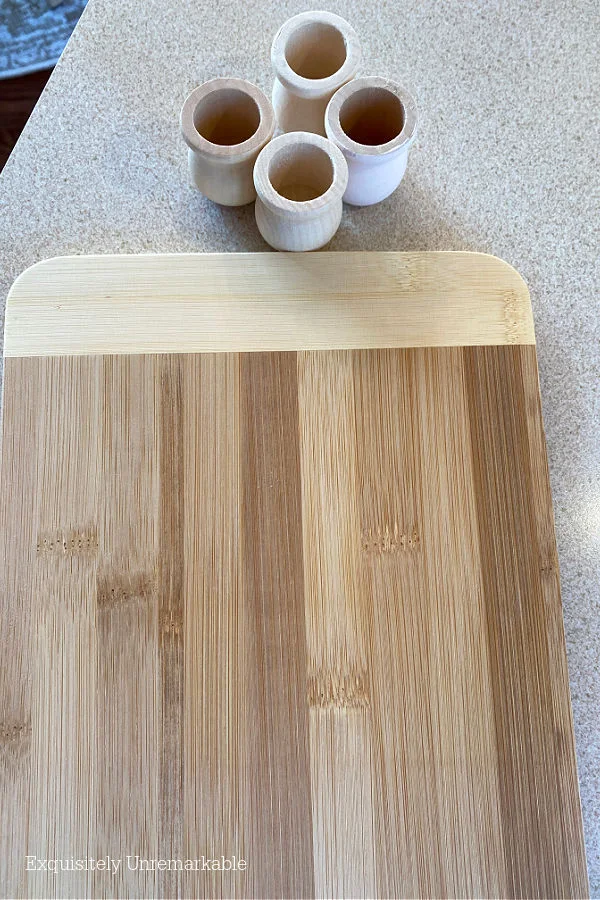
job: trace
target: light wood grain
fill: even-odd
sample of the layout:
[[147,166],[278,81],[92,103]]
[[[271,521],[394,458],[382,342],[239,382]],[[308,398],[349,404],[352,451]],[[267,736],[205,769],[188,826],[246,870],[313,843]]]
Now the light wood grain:
[[431,603],[425,578],[424,530],[423,487],[427,474],[419,417],[419,399],[424,388],[424,370],[415,353],[405,354],[387,351],[354,354],[360,531],[368,596],[374,610],[371,639],[374,794],[379,799],[375,807],[375,843],[377,855],[378,896],[444,896],[445,837],[439,815],[432,714],[437,704],[430,673]]
[[373,790],[371,770],[370,638],[372,613],[365,589],[360,542],[355,539],[360,532],[357,493],[355,405],[352,356],[344,352],[298,353],[298,366],[301,449],[303,546],[314,550],[304,554],[308,696],[311,751],[311,780],[315,888],[317,897],[375,897],[377,893],[373,825]]
[[[90,789],[96,778],[95,746],[97,734],[96,695],[98,648],[96,585],[100,526],[96,493],[101,476],[102,388],[102,359],[35,360],[30,383],[38,385],[39,438],[33,448],[28,440],[19,452],[36,454],[36,468],[31,481],[20,488],[35,497],[33,578],[29,630],[32,732],[27,841],[20,855],[10,861],[20,869],[25,867],[25,854],[34,846],[39,857],[67,857],[88,844],[89,817],[97,815],[96,803],[110,798],[92,794]],[[27,872],[26,896],[54,896],[57,876],[48,871]],[[74,898],[91,894],[92,873],[77,872],[63,884],[62,895]],[[129,719],[124,709],[118,710],[122,719]],[[109,742],[117,736],[107,732]],[[138,809],[144,800],[138,796]]]
[[[0,472],[0,539],[1,545],[0,586],[0,745],[0,857],[0,891],[7,897],[27,896],[27,873],[22,863],[28,842],[29,788],[31,777],[31,749],[32,729],[31,692],[32,672],[31,631],[32,611],[35,607],[33,588],[37,545],[36,530],[38,495],[33,487],[37,482],[39,459],[33,448],[37,447],[40,422],[43,412],[38,405],[43,383],[39,371],[30,372],[29,386],[17,403],[6,402],[3,412],[3,460]],[[10,392],[10,377],[4,395]],[[28,447],[29,452],[22,454],[22,447]]]
[[321,253],[307,254],[230,254],[69,257],[52,259],[28,269],[13,286],[6,305],[5,356],[34,356],[176,352],[217,352],[429,346],[455,346],[535,343],[529,292],[520,276],[504,262],[489,255],[468,253]]
[[[235,855],[245,857],[248,851],[243,774],[253,765],[242,752],[246,744],[246,642],[240,562],[240,413],[239,356],[225,354],[190,357],[184,369],[183,415],[184,483],[178,487],[184,506],[183,562],[185,607],[184,658],[184,811],[184,857],[212,856],[215,846],[227,857]],[[191,878],[193,896],[228,897],[245,890],[246,877],[243,873],[209,872]],[[221,802],[212,802],[217,793]]]
[[[558,884],[573,883],[574,872],[583,858],[568,841],[572,830],[572,809],[563,810],[561,798],[571,796],[576,784],[574,765],[560,789],[556,788],[566,743],[573,747],[569,705],[564,706],[557,727],[555,706],[557,691],[568,691],[565,664],[556,662],[555,611],[559,598],[554,539],[550,556],[547,541],[540,541],[540,503],[549,503],[546,460],[539,443],[539,430],[531,444],[531,419],[540,421],[539,406],[531,408],[531,395],[539,396],[533,355],[513,349],[500,355],[494,347],[476,353],[464,351],[473,452],[473,474],[477,496],[486,498],[486,504],[478,503],[478,524],[492,685],[500,784],[500,811],[503,819],[508,891],[514,895],[554,896]],[[551,507],[546,504],[542,518],[550,529]],[[511,544],[504,548],[501,534],[512,534]],[[561,829],[548,829],[549,822],[561,819]],[[545,484],[540,497],[533,501],[535,489]],[[512,680],[510,695],[503,687],[506,678]],[[500,619],[495,612],[501,603],[506,614]],[[494,465],[487,448],[494,446]]]
[[[175,479],[164,477],[162,422],[163,405],[169,401],[168,383],[159,398],[155,393],[156,364],[150,357],[132,356],[125,359],[102,358],[98,380],[100,423],[89,423],[90,430],[97,429],[99,461],[95,487],[98,537],[96,583],[92,598],[95,620],[91,633],[97,643],[91,658],[96,678],[94,726],[95,737],[93,826],[89,838],[95,851],[102,846],[104,855],[121,857],[119,846],[124,837],[135,853],[148,857],[162,836],[165,850],[171,846],[164,830],[169,818],[160,799],[169,791],[169,809],[177,810],[177,796],[162,766],[161,750],[165,742],[172,744],[177,732],[163,719],[162,652],[159,617],[170,597],[160,575],[177,549],[176,531],[171,532],[173,540],[166,544],[161,540],[160,495]],[[122,865],[112,881],[114,891],[123,897],[139,891],[152,895],[158,883],[156,873],[130,871]],[[94,872],[91,876],[91,896],[103,895],[107,873]],[[174,662],[169,677],[175,681],[179,674]],[[65,790],[65,803],[70,803],[71,790]],[[58,427],[62,416],[53,412]]]
[[[588,895],[551,502],[534,346],[478,346],[8,358],[6,365],[2,490],[0,666],[0,895],[7,897],[523,897],[584,897]],[[127,858],[199,860],[203,856],[245,859],[245,871],[128,870]],[[119,871],[27,872],[26,855],[55,859],[120,859]],[[397,275],[383,270],[380,293]]]

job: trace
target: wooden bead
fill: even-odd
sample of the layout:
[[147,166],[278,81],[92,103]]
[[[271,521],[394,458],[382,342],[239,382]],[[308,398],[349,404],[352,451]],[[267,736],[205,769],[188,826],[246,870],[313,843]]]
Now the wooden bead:
[[249,82],[235,78],[216,78],[193,90],[185,102],[181,115],[181,129],[183,137],[189,148],[188,157],[191,176],[196,187],[209,199],[227,206],[240,206],[252,202],[256,196],[253,179],[253,167],[258,154],[274,134],[275,120],[271,103],[261,90]]
[[291,18],[281,27],[273,41],[271,59],[275,77],[272,99],[278,126],[283,132],[296,131],[307,131],[325,135],[324,118],[327,105],[335,91],[355,76],[361,59],[361,52],[358,37],[351,25],[342,18],[332,13],[319,11],[302,13]]
[[293,132],[277,137],[262,150],[255,164],[254,179],[257,195],[255,209],[257,225],[264,238],[274,249],[296,251],[314,250],[322,247],[333,237],[339,226],[342,213],[342,196],[346,188],[348,173],[344,156],[338,148],[321,136],[305,132]]
[[374,204],[386,198],[398,187],[405,173],[409,151],[416,137],[417,123],[416,103],[407,91],[395,83],[381,77],[370,76],[358,78],[340,88],[330,101],[326,111],[325,124],[328,138],[340,148],[347,161],[349,173],[348,185],[343,199],[347,203],[360,206]]

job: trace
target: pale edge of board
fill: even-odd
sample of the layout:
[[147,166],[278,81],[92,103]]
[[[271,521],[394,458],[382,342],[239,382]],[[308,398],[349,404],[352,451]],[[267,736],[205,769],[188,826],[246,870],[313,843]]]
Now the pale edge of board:
[[250,352],[296,350],[535,344],[534,327],[528,288],[519,274],[508,263],[488,254],[464,252],[360,252],[278,253],[238,253],[78,256],[52,258],[30,267],[16,280],[8,296],[5,326],[5,357],[154,353]]

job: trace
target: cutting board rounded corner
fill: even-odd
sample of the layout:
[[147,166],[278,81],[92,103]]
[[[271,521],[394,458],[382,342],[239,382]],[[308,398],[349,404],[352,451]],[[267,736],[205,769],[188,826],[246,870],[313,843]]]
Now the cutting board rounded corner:
[[7,295],[6,306],[18,300],[21,291],[29,291],[34,284],[39,290],[40,283],[39,280],[41,272],[46,268],[50,269],[51,275],[53,266],[58,261],[66,261],[72,259],[77,259],[78,257],[70,255],[64,255],[45,258],[33,263],[21,272],[16,278],[12,284]]
[[[467,251],[469,255],[486,258],[489,261],[493,261],[493,265],[497,267],[499,279],[506,280],[506,286],[515,291],[521,301],[525,303],[531,304],[531,299],[528,285],[524,278],[516,268],[510,263],[497,255],[478,251]],[[461,252],[459,251],[442,251],[445,252]]]

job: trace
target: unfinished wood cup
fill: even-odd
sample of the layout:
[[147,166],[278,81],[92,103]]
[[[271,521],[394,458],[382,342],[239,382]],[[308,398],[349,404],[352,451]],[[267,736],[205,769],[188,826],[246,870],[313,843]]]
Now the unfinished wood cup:
[[234,78],[216,78],[195,89],[186,100],[181,113],[181,128],[183,137],[189,148],[188,155],[190,173],[196,187],[209,199],[226,206],[240,206],[252,202],[256,196],[253,179],[254,164],[259,153],[274,133],[275,119],[271,103],[261,90],[249,82]]
[[328,137],[343,153],[348,165],[349,177],[343,200],[350,204],[361,206],[374,204],[386,198],[398,187],[405,173],[409,151],[416,137],[417,123],[417,110],[415,101],[407,91],[393,82],[380,77],[370,76],[358,78],[340,88],[332,98],[326,110],[325,125]]
[[325,245],[336,234],[342,215],[342,197],[346,187],[348,175],[346,162],[340,150],[323,137],[308,132],[293,132],[275,138],[261,152],[254,168],[254,178],[257,195],[255,208],[257,225],[264,239],[275,249],[293,251],[315,250]]
[[278,125],[283,132],[304,131],[325,135],[324,118],[327,105],[334,92],[355,76],[361,59],[360,45],[357,34],[350,24],[339,16],[328,12],[317,11],[299,14],[288,20],[277,33],[272,44],[271,58],[275,77],[272,99]]

